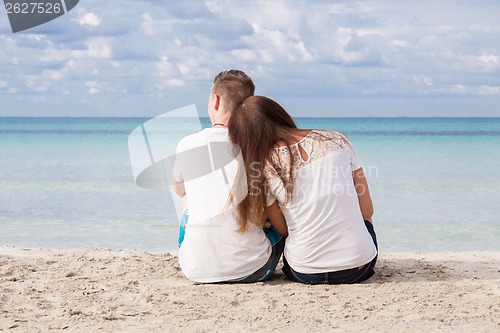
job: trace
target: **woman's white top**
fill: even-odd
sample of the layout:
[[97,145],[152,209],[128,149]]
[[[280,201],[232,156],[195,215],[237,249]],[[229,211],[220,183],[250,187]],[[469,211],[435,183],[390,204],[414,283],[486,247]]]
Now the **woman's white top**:
[[[277,200],[287,222],[289,235],[286,240],[284,254],[290,266],[297,272],[309,274],[335,271],[359,267],[369,262],[378,254],[373,241],[365,226],[353,180],[353,172],[363,166],[362,162],[346,137],[339,132],[313,130],[296,144],[290,146],[291,151],[286,147],[276,148],[271,154],[270,160],[266,164],[264,172],[269,188],[267,199],[268,206]],[[284,183],[278,173],[279,168],[283,169],[286,176],[291,166],[293,171],[293,188],[291,199],[286,197]],[[299,146],[307,156],[302,158]]]

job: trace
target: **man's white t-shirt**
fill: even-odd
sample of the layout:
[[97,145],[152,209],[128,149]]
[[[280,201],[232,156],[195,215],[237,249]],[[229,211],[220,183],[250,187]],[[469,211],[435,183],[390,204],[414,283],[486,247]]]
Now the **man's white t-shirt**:
[[248,229],[243,232],[239,232],[240,224],[234,205],[227,202],[235,181],[239,182],[245,178],[244,173],[238,174],[239,163],[236,158],[232,158],[230,153],[225,154],[224,149],[231,149],[227,129],[221,128],[209,128],[182,139],[178,144],[176,163],[174,167],[174,177],[177,182],[184,182],[189,213],[189,218],[186,226],[184,239],[179,250],[179,260],[182,271],[191,280],[204,283],[224,281],[241,278],[253,273],[263,266],[269,259],[272,250],[271,245],[262,229],[252,223],[248,223]]
[[[312,131],[297,144],[290,146],[291,152],[285,147],[276,148],[271,155],[271,161],[287,172],[293,160],[294,185],[291,200],[286,198],[284,184],[275,168],[268,162],[265,168],[265,175],[269,185],[267,204],[271,205],[277,199],[286,220],[289,234],[285,244],[284,255],[291,268],[298,272],[308,274],[320,273],[355,268],[370,262],[377,254],[376,248],[363,220],[353,180],[352,172],[360,168],[363,164],[354,149],[345,136],[336,131]],[[301,156],[300,148],[308,155],[305,159]]]

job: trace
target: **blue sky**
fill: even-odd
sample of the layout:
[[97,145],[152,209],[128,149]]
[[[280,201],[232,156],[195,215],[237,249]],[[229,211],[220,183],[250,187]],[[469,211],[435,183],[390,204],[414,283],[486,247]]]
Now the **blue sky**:
[[256,93],[274,98],[295,116],[500,116],[500,4],[497,0],[387,1],[380,0],[366,1],[161,1],[134,0],[110,1],[81,0],[73,10],[53,21],[20,33],[12,34],[5,9],[0,12],[0,116],[155,116],[186,105],[195,104],[201,114],[206,114],[207,99],[213,76],[223,69],[239,68],[251,75],[257,86]]

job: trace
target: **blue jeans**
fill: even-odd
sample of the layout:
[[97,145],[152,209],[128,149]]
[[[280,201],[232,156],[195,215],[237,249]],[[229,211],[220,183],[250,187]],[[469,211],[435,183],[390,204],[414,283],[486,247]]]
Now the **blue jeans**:
[[[284,256],[284,262],[283,271],[285,275],[293,281],[309,284],[350,284],[364,281],[371,277],[375,273],[374,268],[377,261],[378,254],[372,261],[368,263],[360,269],[359,267],[345,270],[312,274],[300,273],[292,269]],[[364,221],[367,229],[370,234],[378,251],[378,245],[374,228],[372,223],[368,221]]]
[[259,269],[252,274],[243,278],[239,279],[232,280],[226,282],[239,283],[245,283],[262,282],[270,279],[273,275],[276,267],[283,252],[285,243],[285,239],[272,227],[270,228],[264,228],[264,233],[265,231],[267,237],[270,241],[272,246],[272,252],[268,261]]
[[186,208],[182,215],[180,221],[179,233],[178,240],[178,246],[180,247],[184,239],[185,235],[185,229],[187,222],[189,218],[189,210],[187,209]]

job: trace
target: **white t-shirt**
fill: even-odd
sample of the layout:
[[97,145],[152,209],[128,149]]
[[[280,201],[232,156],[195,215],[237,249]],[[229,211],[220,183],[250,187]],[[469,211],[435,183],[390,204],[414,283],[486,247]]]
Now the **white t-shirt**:
[[[313,130],[299,142],[290,147],[293,164],[294,185],[291,200],[286,198],[284,185],[272,163],[266,162],[265,175],[269,185],[267,204],[271,205],[277,199],[287,223],[289,235],[286,240],[284,254],[290,266],[297,272],[311,274],[355,268],[370,262],[376,255],[377,251],[373,241],[364,224],[352,176],[352,172],[360,168],[363,164],[354,149],[345,136],[337,132]],[[290,151],[285,147],[275,148],[271,155],[271,161],[286,172],[290,167]],[[303,159],[299,150],[299,145],[306,153],[308,158]]]
[[205,283],[225,281],[244,277],[253,273],[264,265],[270,257],[272,248],[262,229],[250,222],[247,230],[242,233],[238,231],[240,227],[239,220],[233,204],[228,204],[228,198],[235,181],[245,179],[244,174],[238,174],[238,161],[227,151],[232,147],[229,142],[227,129],[221,128],[209,128],[182,139],[178,144],[176,163],[174,167],[174,177],[177,182],[184,182],[189,213],[189,218],[186,226],[184,239],[179,250],[179,260],[182,271],[190,280]]

